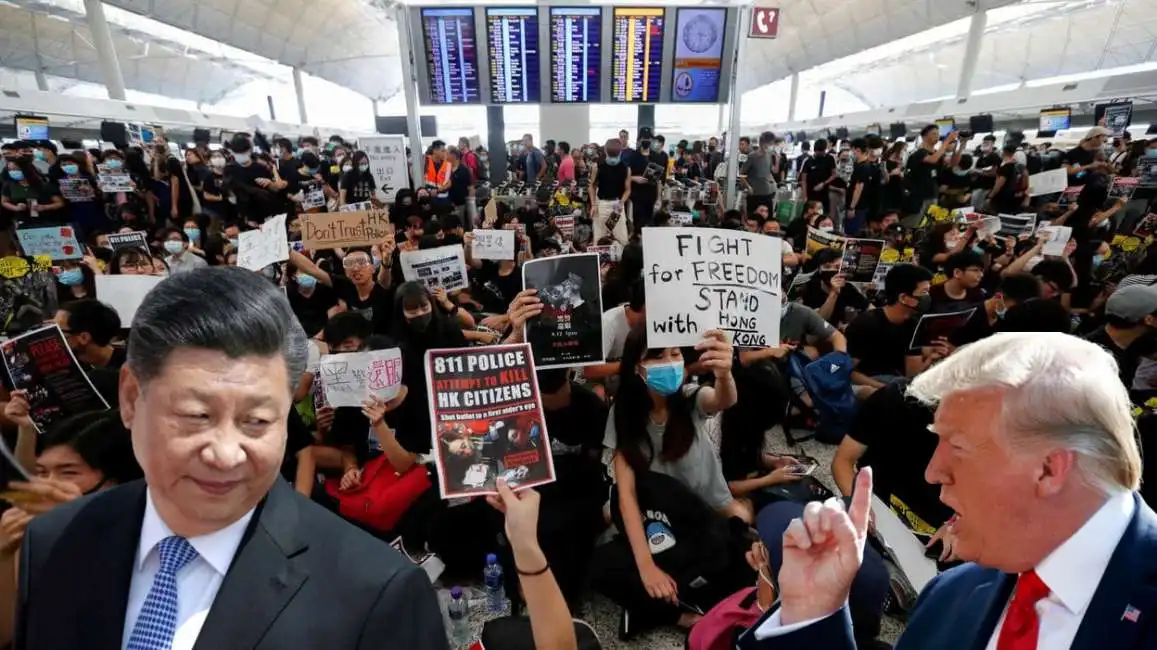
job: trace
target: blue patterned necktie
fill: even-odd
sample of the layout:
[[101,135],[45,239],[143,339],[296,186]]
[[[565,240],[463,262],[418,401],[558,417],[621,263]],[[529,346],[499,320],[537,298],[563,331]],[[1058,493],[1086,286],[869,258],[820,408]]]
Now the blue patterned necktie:
[[141,609],[127,645],[127,650],[170,650],[176,630],[178,613],[178,591],[176,578],[178,573],[197,556],[197,552],[184,537],[170,536],[160,541],[157,547],[159,551],[161,564]]

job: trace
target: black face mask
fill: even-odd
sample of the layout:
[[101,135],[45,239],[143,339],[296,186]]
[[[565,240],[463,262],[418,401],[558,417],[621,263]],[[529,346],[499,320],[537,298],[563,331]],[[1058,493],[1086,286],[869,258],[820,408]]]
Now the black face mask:
[[822,282],[826,284],[830,284],[832,280],[837,274],[838,272],[834,270],[820,270],[818,275]]
[[410,328],[411,329],[417,332],[425,332],[429,327],[432,321],[432,312],[415,317],[407,317],[407,322]]

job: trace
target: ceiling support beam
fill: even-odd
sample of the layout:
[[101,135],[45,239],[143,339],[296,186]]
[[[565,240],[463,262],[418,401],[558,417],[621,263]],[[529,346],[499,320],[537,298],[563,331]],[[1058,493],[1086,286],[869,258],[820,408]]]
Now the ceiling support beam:
[[122,101],[126,100],[126,89],[122,73],[113,43],[111,31],[105,16],[102,0],[85,0],[84,2],[89,30],[94,42],[103,79],[109,98]]
[[973,82],[987,24],[987,11],[979,3],[972,15],[966,43],[966,47],[956,94],[956,99],[966,99],[972,94]]

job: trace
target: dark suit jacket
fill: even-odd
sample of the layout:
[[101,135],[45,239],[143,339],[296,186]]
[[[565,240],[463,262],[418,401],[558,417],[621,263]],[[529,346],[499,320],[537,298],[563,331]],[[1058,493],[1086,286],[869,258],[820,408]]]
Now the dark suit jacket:
[[[447,649],[447,640],[437,599],[426,574],[386,545],[294,492],[285,482],[278,480],[253,516],[196,642],[195,650],[390,650]],[[138,481],[71,503],[35,519],[28,527],[21,552],[15,647],[19,650],[121,650],[125,611],[145,505],[145,482]]]
[[[1137,650],[1157,647],[1157,526],[1157,515],[1134,493],[1136,510],[1103,575],[1071,646],[1072,650]],[[896,650],[984,650],[1015,587],[1016,576],[973,564],[967,564],[937,576],[922,592]],[[765,620],[765,616],[742,636],[738,645],[739,650],[801,650],[814,648],[828,650],[855,650],[847,607],[826,619],[781,637],[755,641],[753,631]],[[1130,606],[1140,612],[1136,621],[1127,620],[1124,615]]]

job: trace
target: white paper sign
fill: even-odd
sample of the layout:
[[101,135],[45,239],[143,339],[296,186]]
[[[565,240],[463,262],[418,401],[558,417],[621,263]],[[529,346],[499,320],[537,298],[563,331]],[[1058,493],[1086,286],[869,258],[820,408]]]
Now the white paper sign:
[[320,188],[303,193],[302,205],[303,209],[307,210],[320,208],[326,205],[324,190]]
[[369,160],[371,173],[375,180],[378,190],[386,202],[393,202],[397,191],[402,188],[408,188],[410,184],[406,155],[406,142],[403,136],[391,135],[360,138],[359,143],[361,149],[367,153]]
[[475,230],[472,252],[472,258],[480,260],[515,260],[515,231],[503,229],[500,230]]
[[96,298],[113,308],[121,318],[122,327],[130,327],[136,313],[147,293],[165,279],[158,276],[132,275],[95,275]]
[[362,407],[364,401],[372,394],[386,401],[394,399],[399,394],[402,381],[402,356],[399,348],[327,355],[321,358],[319,370],[327,404],[332,407]]
[[689,212],[682,212],[674,211],[670,213],[670,225],[675,226],[691,226],[693,223],[693,215]]
[[1068,178],[1067,171],[1064,167],[1031,175],[1029,176],[1029,192],[1030,196],[1035,196],[1051,194],[1063,192],[1068,186]]
[[288,260],[288,242],[285,224],[287,215],[283,214],[269,219],[257,230],[246,231],[239,234],[239,249],[237,261],[237,265],[248,270],[258,271],[272,264]]
[[369,211],[373,209],[373,204],[369,201],[362,201],[364,202],[351,203],[344,205],[339,208],[339,212],[358,212]]
[[708,330],[723,330],[737,347],[775,347],[779,345],[779,327],[781,311],[781,240],[758,233],[701,228],[645,228],[643,232],[644,274],[647,297],[647,335],[649,348],[692,346],[698,342]]
[[128,192],[134,191],[133,183],[129,174],[123,171],[113,171],[104,165],[98,165],[97,170],[98,188],[105,193]]
[[982,238],[986,238],[997,234],[1001,229],[1002,225],[1000,217],[996,216],[984,216],[981,222],[977,229],[977,234]]
[[555,225],[565,239],[572,239],[574,235],[575,225],[575,216],[556,216],[554,220]]
[[1071,237],[1072,228],[1067,226],[1051,226],[1038,228],[1037,233],[1040,235],[1047,235],[1048,239],[1041,251],[1044,256],[1063,256],[1065,248]]
[[405,281],[420,281],[430,290],[442,288],[449,292],[467,287],[467,274],[463,248],[461,244],[431,249],[401,252],[400,259]]

